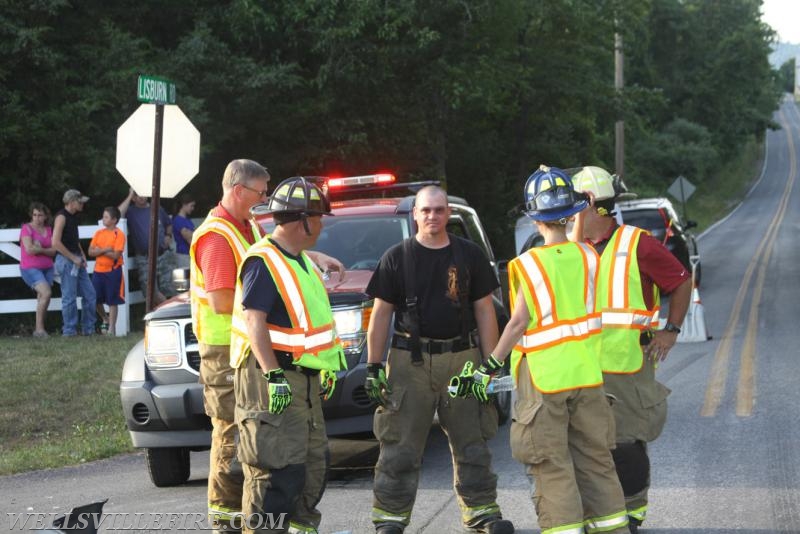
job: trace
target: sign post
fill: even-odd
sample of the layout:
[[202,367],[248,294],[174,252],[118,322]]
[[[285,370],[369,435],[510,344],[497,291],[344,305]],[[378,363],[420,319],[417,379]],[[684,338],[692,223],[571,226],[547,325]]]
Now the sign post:
[[148,248],[148,281],[146,291],[146,313],[153,309],[155,290],[157,282],[156,273],[156,268],[158,253],[158,230],[160,198],[161,164],[163,143],[164,103],[176,104],[176,89],[174,84],[166,80],[158,78],[139,75],[137,96],[139,101],[156,105],[155,114],[153,160],[150,222]]
[[680,174],[667,190],[667,192],[682,203],[683,216],[685,221],[687,220],[686,205],[686,200],[693,194],[696,189],[696,187],[683,176]]
[[[117,157],[116,166],[133,190],[140,194],[150,191],[151,203],[150,226],[148,253],[148,288],[142,288],[146,294],[146,311],[153,308],[156,283],[156,261],[158,253],[158,220],[160,197],[172,198],[199,172],[199,148],[200,134],[175,104],[176,100],[175,84],[162,78],[149,76],[139,76],[137,86],[137,99],[145,103],[135,111],[117,131]],[[162,175],[166,181],[162,185]]]

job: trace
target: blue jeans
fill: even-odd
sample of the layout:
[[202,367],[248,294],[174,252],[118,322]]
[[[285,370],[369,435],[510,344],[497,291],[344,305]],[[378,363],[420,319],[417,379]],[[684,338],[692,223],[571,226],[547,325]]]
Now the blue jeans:
[[82,298],[81,330],[84,335],[89,335],[95,333],[96,313],[95,305],[96,297],[95,291],[85,267],[75,268],[73,263],[60,254],[56,254],[55,268],[61,279],[61,290],[63,327],[62,332],[65,336],[77,335],[78,316],[77,298],[79,294]]

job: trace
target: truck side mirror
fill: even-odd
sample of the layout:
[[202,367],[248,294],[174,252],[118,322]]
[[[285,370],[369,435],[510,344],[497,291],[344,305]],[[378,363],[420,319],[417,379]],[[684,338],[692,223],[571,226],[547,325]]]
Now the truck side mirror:
[[190,270],[183,268],[179,268],[177,269],[173,269],[172,274],[172,279],[175,290],[179,292],[184,292],[189,290],[190,284]]

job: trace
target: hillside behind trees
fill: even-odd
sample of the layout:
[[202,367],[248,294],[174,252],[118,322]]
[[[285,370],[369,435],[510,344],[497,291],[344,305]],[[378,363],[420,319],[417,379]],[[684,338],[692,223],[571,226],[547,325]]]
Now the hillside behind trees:
[[[311,0],[273,2],[198,0],[192,3],[145,0],[39,0],[32,2],[0,1],[0,133],[0,186],[6,195],[0,225],[16,226],[25,219],[28,202],[38,199],[57,209],[64,189],[75,187],[93,197],[84,218],[97,221],[104,205],[119,203],[128,188],[114,167],[116,130],[137,107],[135,88],[138,74],[160,75],[177,83],[179,105],[202,133],[200,173],[187,187],[204,209],[219,198],[221,173],[229,159],[246,156],[268,165],[276,181],[295,174],[358,174],[391,170],[401,179],[443,179],[451,192],[465,197],[483,215],[495,243],[508,239],[508,209],[520,203],[523,180],[541,163],[567,167],[590,164],[614,167],[614,121],[626,119],[626,182],[640,191],[660,194],[679,173],[702,185],[732,155],[764,134],[781,91],[768,61],[774,33],[759,20],[760,0],[436,0],[361,1]],[[624,37],[626,89],[619,95],[613,90],[615,28]]]

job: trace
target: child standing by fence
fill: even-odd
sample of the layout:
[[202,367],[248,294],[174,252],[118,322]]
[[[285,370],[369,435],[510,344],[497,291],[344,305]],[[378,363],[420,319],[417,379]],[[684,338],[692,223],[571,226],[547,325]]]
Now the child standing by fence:
[[[114,336],[117,317],[118,305],[124,303],[124,292],[122,270],[123,260],[122,256],[125,244],[125,234],[116,227],[121,215],[117,207],[109,206],[104,209],[102,220],[103,227],[94,234],[89,247],[89,255],[96,258],[92,282],[97,295],[97,310],[99,316],[104,317],[102,329],[109,335]],[[103,308],[104,303],[110,308],[107,317]]]

